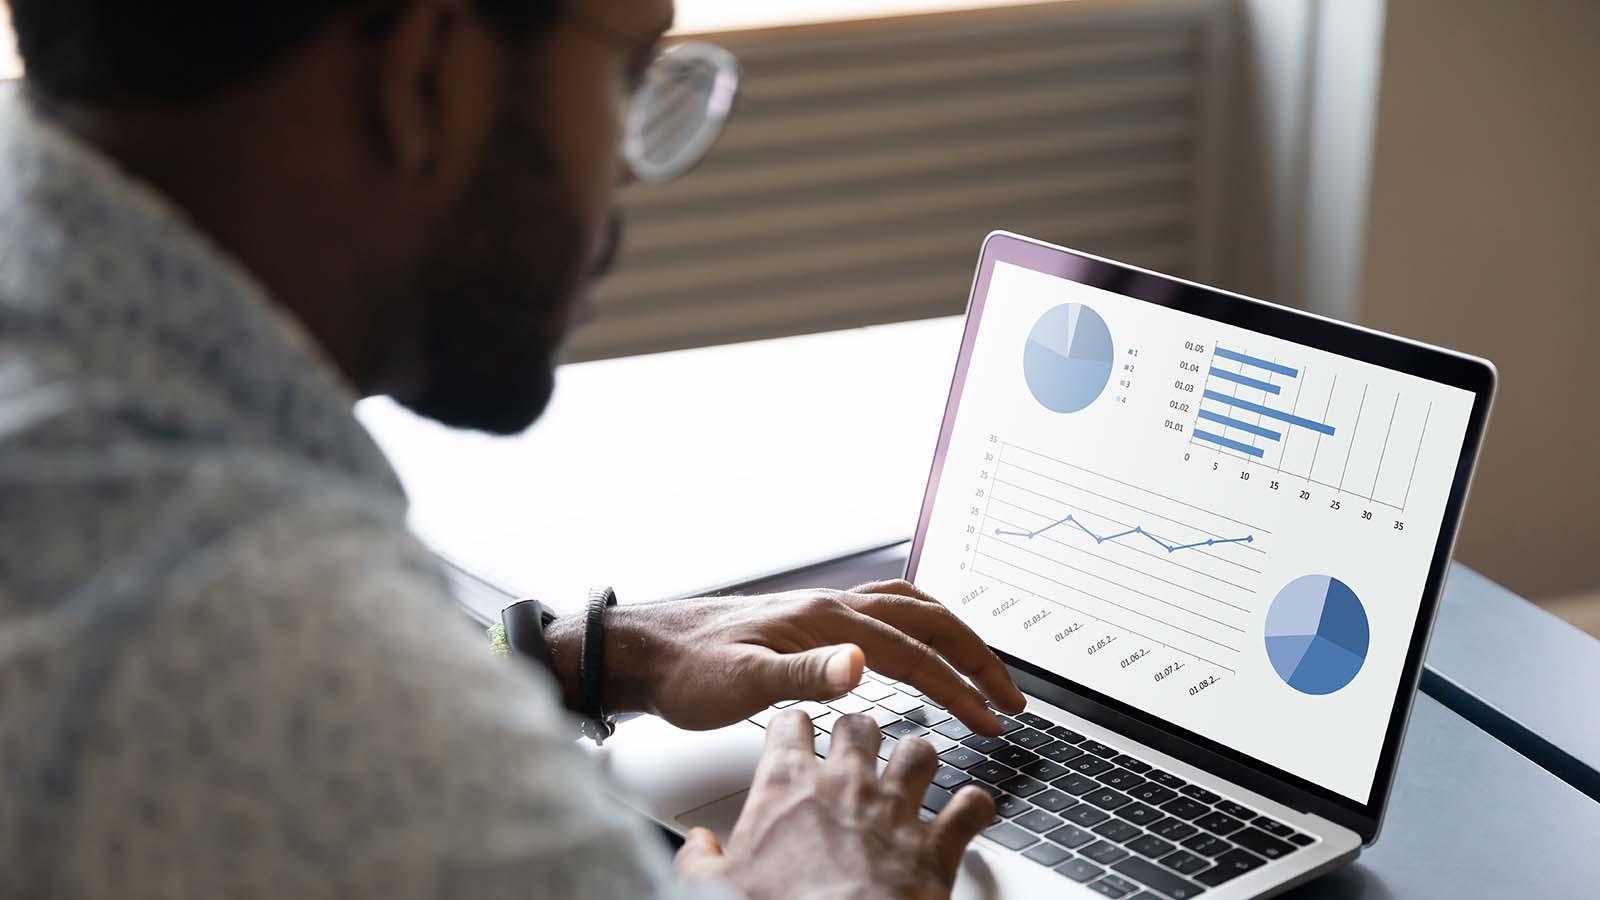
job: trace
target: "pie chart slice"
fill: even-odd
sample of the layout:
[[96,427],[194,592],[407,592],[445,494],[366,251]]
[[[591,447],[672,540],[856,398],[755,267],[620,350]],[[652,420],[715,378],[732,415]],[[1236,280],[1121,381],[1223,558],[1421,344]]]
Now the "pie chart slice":
[[1031,392],[1041,405],[1056,413],[1073,413],[1088,407],[1100,396],[1109,382],[1114,364],[1114,351],[1111,333],[1103,318],[1091,308],[1076,302],[1053,307],[1041,317],[1030,332],[1023,354],[1024,375]]
[[1364,665],[1370,641],[1370,627],[1364,608],[1355,593],[1343,582],[1330,576],[1308,575],[1292,581],[1279,592],[1268,612],[1265,631],[1266,651],[1273,668],[1288,686],[1308,695],[1327,695],[1342,689],[1354,679]]

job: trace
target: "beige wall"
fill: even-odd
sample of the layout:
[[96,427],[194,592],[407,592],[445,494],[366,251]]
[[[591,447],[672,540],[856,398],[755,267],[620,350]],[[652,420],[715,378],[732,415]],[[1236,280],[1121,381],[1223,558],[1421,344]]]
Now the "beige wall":
[[1545,598],[1600,587],[1600,327],[1600,2],[1589,0],[1389,0],[1372,176],[1361,316],[1377,327],[1483,354],[1501,366],[1502,387],[1457,557],[1532,598]]

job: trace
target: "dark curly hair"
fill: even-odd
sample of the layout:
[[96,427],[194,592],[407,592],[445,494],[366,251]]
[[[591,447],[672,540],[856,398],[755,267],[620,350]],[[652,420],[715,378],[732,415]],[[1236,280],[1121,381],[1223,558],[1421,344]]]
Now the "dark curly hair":
[[[32,88],[53,99],[87,101],[115,99],[180,100],[211,96],[242,82],[314,36],[336,14],[354,10],[368,15],[375,32],[391,21],[408,0],[67,0],[9,0],[18,46]],[[530,35],[554,21],[560,15],[560,0],[474,0],[478,11],[497,27],[514,36]]]

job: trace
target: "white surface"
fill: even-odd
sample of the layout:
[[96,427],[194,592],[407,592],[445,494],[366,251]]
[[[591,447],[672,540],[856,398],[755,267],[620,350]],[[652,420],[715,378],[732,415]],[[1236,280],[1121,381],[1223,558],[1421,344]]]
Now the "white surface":
[[913,529],[959,342],[960,320],[949,318],[564,366],[551,408],[528,433],[508,439],[450,430],[412,415],[387,399],[363,401],[357,412],[397,469],[412,501],[412,528],[437,551],[473,573],[518,595],[534,595],[557,608],[573,608],[591,584],[612,583],[625,603],[689,594],[909,537]]
[[[919,569],[917,583],[948,602],[990,644],[1363,803],[1368,798],[1474,399],[1464,391],[1002,263],[996,267]],[[1271,667],[1263,634],[1268,609],[1283,586],[1304,575],[1332,575],[1350,586],[1363,603],[1371,631],[1366,662],[1348,685],[1325,695],[1307,695],[1289,687]],[[1093,307],[1111,327],[1117,364],[1103,395],[1078,413],[1054,414],[1033,399],[1022,368],[1023,346],[1040,315],[1066,301]],[[1190,440],[1206,388],[1327,423],[1336,430],[1330,437],[1235,410],[1234,417],[1280,431],[1283,440],[1253,439],[1266,455],[1257,461]],[[1208,376],[1209,367],[1239,373],[1243,366],[1211,355],[1215,345],[1292,366],[1298,377],[1272,376],[1282,396]],[[1170,545],[1251,537],[1252,541],[1168,551],[1140,533],[1097,543],[1138,526]],[[1251,434],[1198,420],[1207,429],[1250,445]],[[1049,528],[1072,513],[1084,524]]]

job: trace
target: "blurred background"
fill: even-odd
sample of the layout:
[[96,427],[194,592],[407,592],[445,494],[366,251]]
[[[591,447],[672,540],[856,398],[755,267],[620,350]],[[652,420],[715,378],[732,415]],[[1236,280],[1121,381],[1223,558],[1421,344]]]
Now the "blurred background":
[[[741,105],[721,143],[693,179],[633,190],[628,255],[603,299],[605,315],[573,344],[572,359],[593,359],[961,312],[981,237],[999,227],[1488,357],[1501,367],[1502,387],[1457,557],[1585,629],[1600,635],[1600,372],[1589,356],[1600,335],[1600,54],[1600,3],[1595,0],[965,0],[679,0],[679,35],[709,35],[738,55],[746,73]],[[6,36],[0,67],[9,78],[20,70]]]

